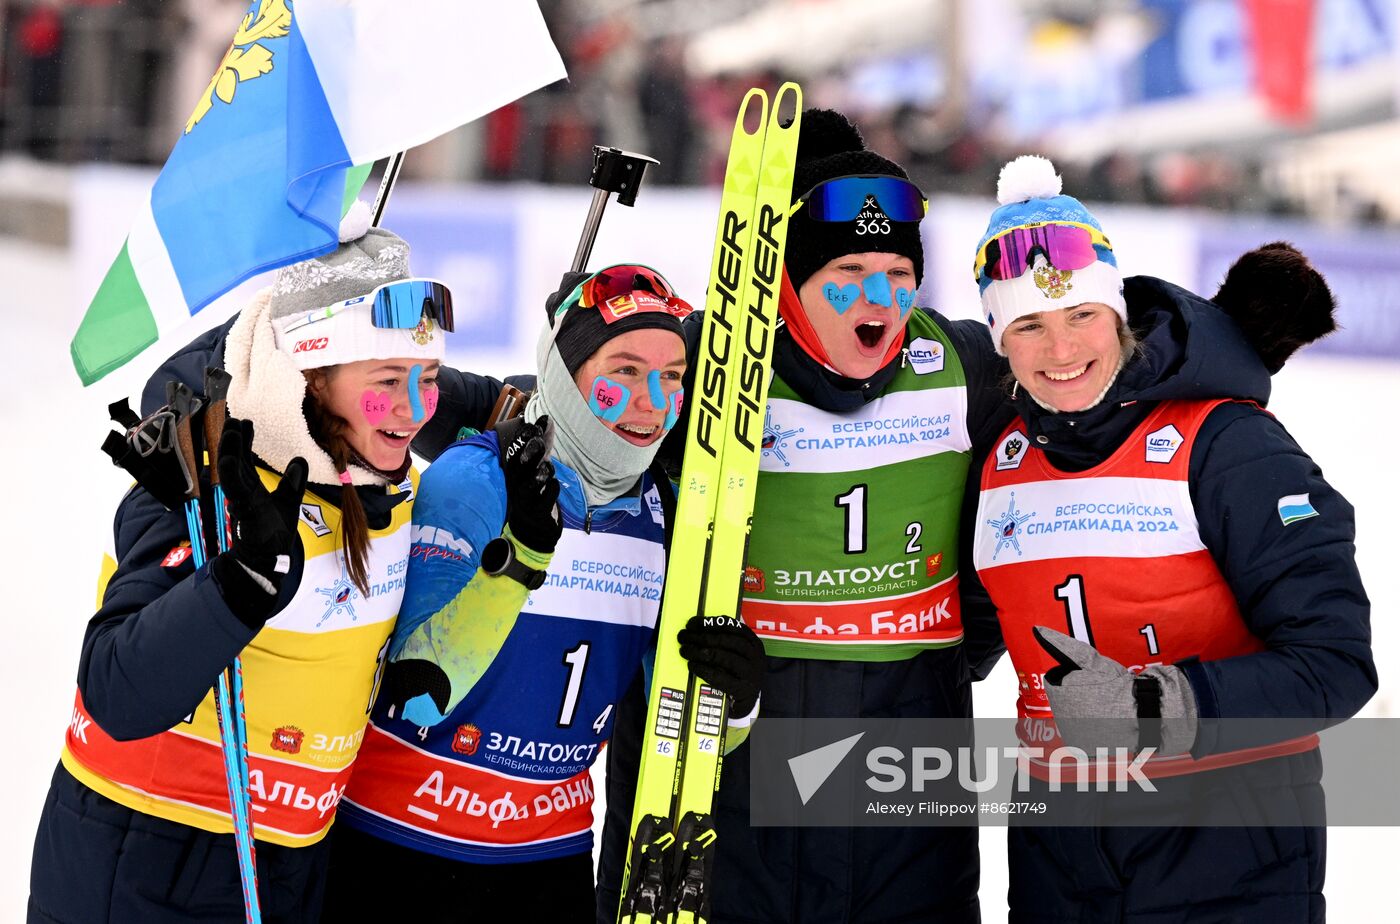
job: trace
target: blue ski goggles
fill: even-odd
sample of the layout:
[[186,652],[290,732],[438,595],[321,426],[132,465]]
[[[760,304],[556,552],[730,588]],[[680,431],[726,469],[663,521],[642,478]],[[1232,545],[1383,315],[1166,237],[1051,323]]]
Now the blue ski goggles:
[[426,313],[443,331],[454,331],[453,297],[445,283],[432,279],[411,278],[383,284],[370,292],[306,314],[302,319],[283,328],[285,333],[331,317],[348,308],[369,302],[371,323],[375,328],[390,329],[415,329]]
[[835,222],[848,222],[856,219],[872,200],[891,222],[920,222],[927,212],[928,200],[918,187],[906,179],[885,175],[850,175],[831,179],[818,184],[798,199],[788,213],[793,216],[805,203],[809,215],[814,221]]

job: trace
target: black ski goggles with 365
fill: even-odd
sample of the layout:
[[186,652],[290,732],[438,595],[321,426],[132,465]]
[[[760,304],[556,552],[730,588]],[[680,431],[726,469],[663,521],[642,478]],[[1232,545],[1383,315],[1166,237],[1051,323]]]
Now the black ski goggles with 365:
[[445,283],[433,279],[411,278],[383,284],[365,295],[357,296],[327,307],[308,312],[303,318],[283,328],[284,333],[334,316],[342,311],[369,302],[371,323],[375,328],[392,329],[416,329],[425,313],[444,331],[452,332],[455,326],[451,293]]
[[855,220],[872,200],[891,222],[920,222],[927,212],[927,199],[918,187],[906,179],[885,175],[850,175],[831,179],[818,184],[798,199],[789,211],[789,216],[794,215],[805,203],[811,220],[827,222],[845,222]]

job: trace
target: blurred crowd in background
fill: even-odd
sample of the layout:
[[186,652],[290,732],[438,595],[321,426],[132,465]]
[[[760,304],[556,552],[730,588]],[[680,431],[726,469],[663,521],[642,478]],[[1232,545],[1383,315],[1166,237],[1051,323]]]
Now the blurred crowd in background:
[[[1391,0],[984,0],[626,0],[540,0],[571,77],[439,140],[407,163],[410,177],[456,181],[585,182],[595,142],[641,151],[661,160],[649,181],[666,184],[710,184],[722,177],[727,136],[744,89],[793,77],[803,81],[808,104],[839,107],[855,116],[871,146],[906,166],[925,191],[988,195],[1000,164],[1028,150],[1051,154],[1080,198],[1312,217],[1356,223],[1400,221],[1400,210],[1366,170],[1303,146],[1332,132],[1395,124],[1400,83]],[[0,0],[0,152],[48,161],[162,163],[248,5],[241,0]],[[1272,121],[1240,106],[1250,84],[1239,48],[1260,6],[1274,20],[1299,13],[1316,19],[1308,55],[1318,78],[1304,88],[1306,109]],[[1378,60],[1394,71],[1394,84],[1377,93],[1364,76]],[[1326,17],[1373,17],[1349,35]],[[1107,119],[1127,133],[1121,143],[1101,130]],[[475,41],[489,41],[489,21],[480,35],[463,40],[464,60]]]

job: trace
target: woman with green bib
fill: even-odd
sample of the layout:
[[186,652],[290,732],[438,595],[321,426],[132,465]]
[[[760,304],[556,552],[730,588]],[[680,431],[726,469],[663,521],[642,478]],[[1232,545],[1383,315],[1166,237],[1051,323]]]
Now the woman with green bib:
[[[838,112],[811,109],[803,114],[757,494],[740,615],[762,640],[769,658],[762,693],[764,718],[841,717],[967,719],[971,739],[971,677],[999,652],[995,628],[985,643],[976,629],[994,616],[961,600],[959,534],[969,464],[975,446],[987,446],[1010,417],[997,383],[1006,370],[980,321],[953,321],[916,304],[925,258],[919,227],[927,201],[900,166],[865,148],[859,132]],[[719,831],[712,882],[712,921],[880,921],[977,922],[978,864],[976,828],[814,828],[750,827],[748,748],[727,756],[714,811]],[[635,773],[636,744],[625,739],[642,724],[619,717],[610,759],[608,820],[600,868],[599,920],[614,917]],[[694,314],[685,324],[692,349],[701,330]]]

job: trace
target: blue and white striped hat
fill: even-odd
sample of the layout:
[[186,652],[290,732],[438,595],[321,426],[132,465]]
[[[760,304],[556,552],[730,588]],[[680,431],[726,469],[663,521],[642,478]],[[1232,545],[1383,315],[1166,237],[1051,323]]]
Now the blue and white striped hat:
[[[1097,219],[1076,198],[1061,194],[1062,182],[1051,161],[1036,155],[1023,155],[1003,166],[998,183],[999,207],[993,212],[987,228],[978,245],[974,268],[986,317],[998,352],[1003,352],[1001,338],[1006,326],[1020,317],[1096,301],[1110,306],[1126,323],[1127,315],[1122,280],[1113,250]],[[1030,269],[1014,279],[991,279],[985,260],[987,243],[1016,229],[1054,224],[1072,225],[1089,230],[1097,259],[1089,266],[1071,269],[1054,267],[1043,255],[1037,255]]]

